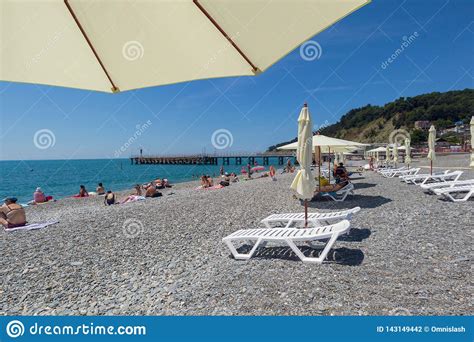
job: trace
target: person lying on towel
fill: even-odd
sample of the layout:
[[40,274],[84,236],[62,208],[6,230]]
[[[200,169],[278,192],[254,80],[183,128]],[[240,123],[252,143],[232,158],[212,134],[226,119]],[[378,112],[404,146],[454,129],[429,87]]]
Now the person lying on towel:
[[17,199],[13,197],[8,197],[4,199],[4,205],[0,207],[0,224],[4,226],[6,229],[18,227],[26,225],[26,216],[24,208],[20,205],[16,203]]

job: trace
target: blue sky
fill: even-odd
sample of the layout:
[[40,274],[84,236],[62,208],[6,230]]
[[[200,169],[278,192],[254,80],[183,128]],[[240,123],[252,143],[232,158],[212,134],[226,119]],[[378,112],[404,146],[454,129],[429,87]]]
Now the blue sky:
[[[313,61],[305,61],[301,56],[298,48],[264,73],[256,77],[240,77],[199,81],[145,89],[113,95],[66,88],[0,82],[0,160],[105,158],[117,156],[116,152],[133,136],[132,142],[120,156],[125,158],[143,148],[145,154],[215,152],[211,139],[215,131],[222,129],[228,130],[232,136],[232,145],[223,151],[261,151],[273,144],[295,138],[297,129],[296,120],[303,103],[307,100],[316,126],[335,122],[350,109],[370,104],[383,104],[403,96],[411,96],[428,92],[473,88],[474,24],[474,2],[470,0],[413,0],[409,1],[376,0],[313,38],[321,47],[321,56]],[[44,149],[37,148],[33,136],[42,129],[48,130],[54,139],[54,145]],[[411,42],[393,61],[382,66],[411,35]],[[137,126],[148,122],[152,123],[137,136]]]

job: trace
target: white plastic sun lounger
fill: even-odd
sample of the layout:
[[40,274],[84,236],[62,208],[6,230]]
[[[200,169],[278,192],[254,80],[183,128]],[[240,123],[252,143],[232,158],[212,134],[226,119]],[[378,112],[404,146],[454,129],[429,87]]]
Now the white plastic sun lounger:
[[468,180],[464,180],[450,181],[433,183],[425,184],[420,184],[421,188],[433,193],[435,189],[447,188],[451,187],[469,185],[474,185],[474,179],[470,179]]
[[[447,187],[449,188],[434,189],[435,194],[444,196],[446,198],[454,202],[460,202],[467,201],[469,198],[474,196],[474,185],[460,185],[462,186]],[[463,193],[467,193],[462,197],[458,197],[455,195],[461,194]]]
[[[261,244],[263,248],[269,242],[273,242],[286,243],[304,263],[314,263],[321,264],[325,259],[328,253],[339,236],[347,233],[350,228],[350,223],[347,219],[335,224],[323,227],[299,229],[295,228],[285,228],[279,229],[267,228],[247,229],[239,230],[224,238],[223,241],[229,248],[235,259],[242,260],[249,260]],[[327,239],[329,240],[321,253],[318,257],[306,257],[294,242],[306,242],[310,243],[313,241]],[[249,253],[238,253],[233,244],[236,241],[256,241]]]
[[418,168],[411,168],[406,170],[398,171],[395,175],[394,173],[393,177],[396,176],[400,177],[405,176],[411,176],[419,174],[417,173],[422,169]]
[[[324,213],[312,212],[314,213],[308,213],[308,224],[315,227],[319,227],[325,225],[329,225],[337,222],[343,220],[351,220],[353,215],[361,210],[360,206],[351,209],[342,211],[336,211]],[[305,213],[285,213],[283,214],[274,214],[267,217],[261,221],[267,228],[274,228],[274,224],[284,224],[284,227],[277,227],[280,228],[288,228],[295,224],[304,224],[305,220]]]
[[379,172],[382,176],[387,177],[393,177],[392,175],[397,172],[403,171],[408,169],[406,168],[408,167],[402,167],[400,168],[395,168],[383,170]]
[[395,170],[395,171],[388,173],[383,174],[384,177],[393,178],[397,176],[400,177],[398,176],[416,175],[420,170],[420,168],[411,168],[409,169]]
[[329,197],[335,201],[340,202],[340,201],[344,201],[349,194],[354,194],[354,184],[350,183],[346,185],[346,186],[339,190],[334,192],[321,192],[321,195]]
[[418,174],[414,175],[400,176],[399,178],[404,181],[408,184],[417,184],[418,182],[422,182],[428,177],[445,176],[443,175],[449,174],[452,172],[449,170],[447,170],[441,173],[433,173],[433,175],[427,174]]

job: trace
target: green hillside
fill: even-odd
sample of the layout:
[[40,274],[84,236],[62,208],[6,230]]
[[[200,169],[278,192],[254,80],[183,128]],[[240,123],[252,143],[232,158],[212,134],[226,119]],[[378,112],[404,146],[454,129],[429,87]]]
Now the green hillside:
[[[388,141],[390,133],[396,129],[405,129],[411,133],[413,144],[425,139],[425,133],[414,129],[415,121],[424,120],[429,121],[434,124],[437,129],[445,128],[451,126],[456,122],[461,121],[468,124],[474,113],[474,89],[456,90],[442,93],[436,92],[410,97],[401,98],[381,106],[366,105],[360,108],[353,109],[341,117],[340,121],[324,128],[319,133],[329,136],[362,142],[371,143],[384,142]],[[296,141],[296,138],[291,141],[281,143],[269,147],[269,150],[273,150],[280,146]]]

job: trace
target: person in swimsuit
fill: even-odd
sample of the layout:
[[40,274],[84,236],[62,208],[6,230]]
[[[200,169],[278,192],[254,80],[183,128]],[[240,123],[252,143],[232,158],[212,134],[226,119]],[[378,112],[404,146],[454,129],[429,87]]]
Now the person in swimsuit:
[[104,188],[102,183],[98,183],[98,187],[96,189],[97,195],[104,195],[105,193],[105,188]]
[[13,228],[22,226],[26,225],[26,216],[24,208],[20,205],[16,203],[18,199],[9,197],[4,199],[4,205],[0,207],[0,224],[7,228]]
[[319,188],[316,188],[315,193],[316,194],[323,192],[335,192],[340,190],[350,183],[346,180],[344,181],[342,181],[336,184],[331,184],[322,186],[318,189]]
[[115,194],[110,190],[108,190],[104,198],[104,204],[107,205],[112,205],[116,203],[116,201]]
[[276,171],[273,165],[272,164],[269,168],[269,176],[273,179],[271,180],[276,180],[275,174],[276,176]]
[[79,197],[88,197],[89,195],[84,185],[80,185],[80,190],[78,196]]
[[45,195],[40,187],[37,187],[33,195],[33,201],[35,204],[40,203],[48,202],[47,201],[47,199]]
[[162,196],[162,193],[158,191],[157,192],[155,185],[152,183],[150,183],[150,184],[146,189],[145,197],[149,197],[151,198],[158,197]]

